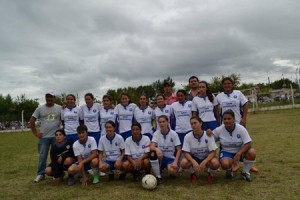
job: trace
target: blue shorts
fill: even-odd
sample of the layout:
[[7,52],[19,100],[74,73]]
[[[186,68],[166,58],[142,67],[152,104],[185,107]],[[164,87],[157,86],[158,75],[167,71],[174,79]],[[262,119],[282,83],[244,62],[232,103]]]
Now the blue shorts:
[[[229,158],[233,159],[236,154],[237,153],[231,153],[223,151],[220,151],[220,155],[219,160],[222,160],[224,158]],[[241,155],[240,160],[242,163],[243,161],[243,155]]]
[[97,147],[100,139],[100,134],[101,136],[100,132],[101,131],[97,132],[88,132],[88,136],[94,137],[94,138],[96,141]]
[[150,133],[145,133],[142,135],[148,136],[150,140],[151,142],[152,140],[153,135]]
[[72,142],[73,143],[79,139],[78,136],[77,132],[76,134],[70,134],[66,135],[66,139],[68,142]]
[[196,161],[199,165],[205,158],[203,159],[199,159],[198,157],[192,156],[193,159],[196,160]]
[[203,122],[203,126],[202,124],[203,130],[205,130],[209,129],[213,130],[218,127],[218,125],[217,121],[210,121],[208,122]]
[[[87,171],[91,169],[92,169],[90,163],[85,163],[84,166],[84,170]],[[80,163],[78,162],[74,163],[74,164],[78,165]]]
[[123,137],[124,141],[129,137],[133,136],[132,135],[132,133],[130,129],[129,131],[123,132],[119,134]]
[[181,143],[181,148],[183,146],[184,138],[187,134],[187,133],[191,132],[189,131],[185,133],[177,133],[178,136]]
[[114,170],[115,168],[115,162],[117,161],[111,161],[105,160],[104,162],[109,166],[109,170]]
[[168,168],[169,165],[173,163],[175,159],[171,158],[170,158],[163,156],[163,159],[161,160],[160,167],[163,168]]

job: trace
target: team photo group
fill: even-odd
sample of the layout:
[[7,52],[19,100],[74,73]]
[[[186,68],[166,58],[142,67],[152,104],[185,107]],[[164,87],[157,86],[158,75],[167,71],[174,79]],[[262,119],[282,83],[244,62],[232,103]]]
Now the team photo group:
[[[120,97],[119,104],[115,105],[110,96],[104,94],[101,104],[95,102],[93,93],[84,94],[85,104],[78,106],[76,102],[76,97],[72,94],[68,94],[65,100],[66,104],[62,106],[55,104],[55,94],[52,90],[45,93],[46,103],[38,107],[31,116],[30,123],[33,135],[38,138],[38,164],[37,175],[33,182],[38,183],[48,176],[53,177],[54,184],[59,184],[66,178],[66,184],[70,186],[76,183],[86,186],[90,183],[108,182],[117,179],[122,181],[127,178],[136,181],[142,180],[145,175],[152,174],[157,184],[163,184],[163,179],[168,177],[176,180],[177,173],[189,173],[191,182],[197,182],[199,175],[206,177],[208,184],[216,181],[216,173],[224,173],[224,178],[231,179],[236,171],[240,170],[239,176],[246,181],[252,181],[250,172],[258,172],[255,162],[256,156],[255,150],[251,146],[251,138],[247,130],[247,108],[248,100],[241,91],[235,90],[233,80],[229,77],[223,78],[222,83],[223,91],[216,95],[212,94],[207,83],[199,80],[196,76],[190,76],[189,81],[190,91],[180,89],[173,94],[173,84],[167,81],[163,82],[164,93],[156,95],[155,102],[150,104],[149,99],[145,94],[140,94],[138,105],[131,102],[130,94],[123,92]],[[50,150],[51,163],[47,165],[47,158]],[[35,126],[38,119],[40,127]]]

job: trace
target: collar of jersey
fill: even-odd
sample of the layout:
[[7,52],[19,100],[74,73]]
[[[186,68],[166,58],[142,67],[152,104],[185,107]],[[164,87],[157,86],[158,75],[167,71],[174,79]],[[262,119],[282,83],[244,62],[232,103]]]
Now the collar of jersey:
[[57,147],[62,147],[66,145],[67,141],[65,139],[62,145],[61,143],[61,145],[56,142],[55,145]]
[[236,127],[236,123],[234,123],[234,127],[233,127],[232,131],[229,131],[225,126],[225,128],[230,135],[232,136],[232,134]]
[[114,133],[114,135],[112,139],[109,139],[107,135],[106,133],[106,137],[111,143],[113,141],[116,135],[116,133]]
[[143,111],[143,112],[148,108],[147,104],[146,106],[143,110],[139,105],[139,109]]
[[70,110],[71,112],[73,108],[76,108],[76,105],[70,108],[68,107],[65,107]]
[[169,131],[165,134],[164,135],[160,129],[160,131],[164,138],[165,140],[167,136],[170,132],[170,128]]
[[165,103],[163,107],[161,107],[157,105],[158,108],[162,110],[166,107],[166,105]]
[[86,103],[86,105],[89,111],[93,106],[93,103],[91,107],[89,107]]
[[183,103],[177,102],[180,104],[181,104],[183,107],[186,102],[187,102],[186,99]]
[[233,93],[233,89],[230,93],[226,93],[224,90],[224,94],[228,96],[229,97],[231,96],[229,95]]
[[201,142],[201,138],[202,138],[204,134],[204,130],[203,129],[202,136],[201,134],[200,138],[196,138],[194,132],[195,131],[192,131],[193,135],[193,136],[197,141],[198,139],[199,144]]

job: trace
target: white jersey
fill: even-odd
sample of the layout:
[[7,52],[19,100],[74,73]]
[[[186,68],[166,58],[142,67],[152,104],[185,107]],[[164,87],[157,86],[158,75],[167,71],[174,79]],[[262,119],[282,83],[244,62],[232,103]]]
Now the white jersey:
[[142,134],[148,133],[153,134],[153,129],[152,122],[154,118],[155,120],[154,113],[154,112],[152,108],[148,106],[146,107],[148,108],[142,109],[140,107],[136,107],[134,111],[134,117],[137,122],[141,124],[142,130]]
[[71,108],[64,108],[61,113],[61,118],[64,122],[64,129],[66,133],[66,135],[73,134],[77,134],[77,128],[80,124],[79,121],[84,119],[83,118],[82,109],[78,106],[75,107],[70,109]]
[[107,121],[111,121],[116,122],[116,114],[115,109],[105,109],[103,106],[100,112],[100,116],[101,132],[101,136],[106,135],[105,124]]
[[178,133],[186,133],[192,130],[190,123],[190,119],[192,116],[192,101],[186,101],[185,103],[174,102],[171,106],[172,110],[172,114],[174,114],[175,118],[175,124],[176,122],[175,131]]
[[140,158],[141,157],[146,153],[150,152],[150,141],[149,137],[145,136],[142,136],[141,140],[138,142],[133,141],[132,136],[128,138],[127,138],[125,142],[125,155],[130,156],[135,160]]
[[233,90],[232,92],[233,93],[227,94],[223,92],[217,95],[218,96],[216,98],[219,105],[220,103],[221,111],[222,116],[223,114],[226,110],[230,109],[234,112],[235,116],[235,121],[238,123],[240,123],[242,116],[242,106],[244,106],[248,101],[246,97],[241,92],[237,90]]
[[73,149],[75,157],[80,156],[84,159],[88,158],[91,154],[93,150],[97,150],[97,146],[96,141],[93,137],[88,136],[86,143],[82,144],[81,144],[78,139],[73,145]]
[[157,106],[154,110],[155,117],[156,121],[156,130],[160,130],[159,123],[158,125],[158,120],[159,116],[164,115],[168,117],[169,125],[170,123],[170,118],[172,111],[172,109],[170,105],[165,105],[165,107],[161,108]]
[[93,103],[92,107],[90,108],[86,105],[82,105],[81,108],[83,113],[84,123],[87,127],[88,128],[88,132],[100,132],[100,128],[99,115],[101,108],[100,104],[96,103]]
[[216,121],[216,119],[214,113],[214,107],[218,105],[217,99],[214,96],[214,99],[212,103],[207,96],[203,97],[197,96],[193,98],[193,104],[192,111],[198,112],[198,115],[200,119],[204,122],[207,122]]
[[127,106],[124,106],[120,104],[117,105],[115,109],[116,113],[118,117],[119,123],[119,133],[122,133],[131,130],[131,128],[133,117],[134,110],[137,106],[135,105],[137,104],[131,103]]
[[252,141],[245,127],[237,123],[236,122],[234,128],[232,132],[230,132],[226,129],[224,124],[218,127],[214,130],[213,131],[214,136],[216,141],[220,141],[220,143],[222,146],[222,151],[225,151],[231,153],[237,153],[243,146],[244,145]]
[[157,147],[162,151],[163,155],[164,156],[170,158],[175,159],[175,158],[174,154],[177,146],[181,145],[178,135],[175,131],[171,130],[165,135],[162,134],[160,130],[159,130],[155,132],[152,139],[152,142],[157,144]]
[[125,144],[122,136],[118,134],[116,134],[115,132],[114,137],[112,140],[108,139],[107,135],[104,135],[100,137],[98,148],[99,151],[105,152],[106,158],[106,160],[111,161],[116,161],[121,155],[121,151],[125,149]]
[[210,153],[211,152],[217,149],[217,146],[215,142],[214,137],[208,137],[206,133],[206,131],[204,131],[203,135],[198,139],[194,137],[194,132],[191,132],[186,135],[184,139],[184,143],[182,149],[183,151],[188,152],[194,157],[195,157],[202,160],[206,158]]

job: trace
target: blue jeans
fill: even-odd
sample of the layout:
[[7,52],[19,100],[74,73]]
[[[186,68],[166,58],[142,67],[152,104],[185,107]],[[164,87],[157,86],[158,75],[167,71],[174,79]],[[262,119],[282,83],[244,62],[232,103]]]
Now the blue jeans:
[[44,175],[45,173],[45,171],[47,160],[49,149],[51,145],[54,145],[56,140],[55,137],[50,137],[48,138],[43,138],[39,139],[38,145],[38,149],[39,157],[38,166],[37,175]]

